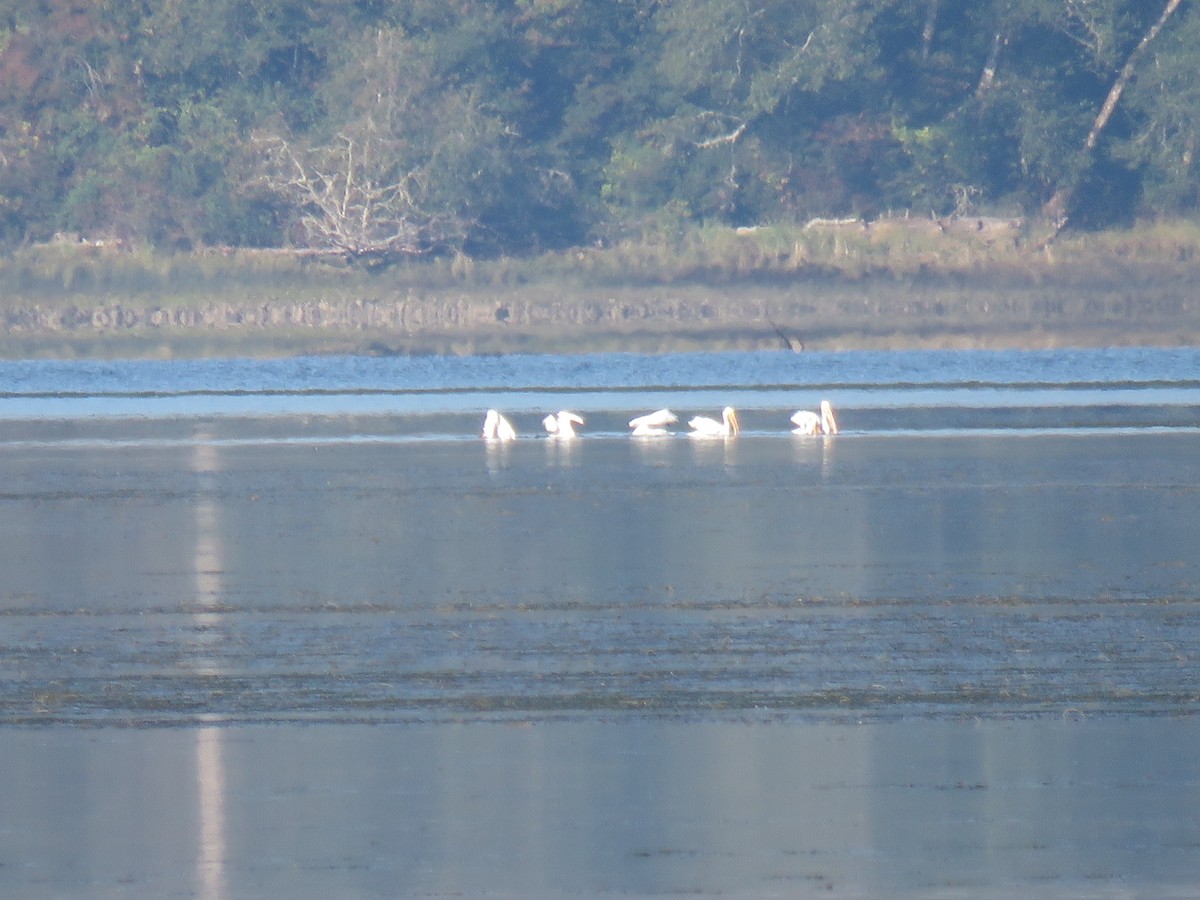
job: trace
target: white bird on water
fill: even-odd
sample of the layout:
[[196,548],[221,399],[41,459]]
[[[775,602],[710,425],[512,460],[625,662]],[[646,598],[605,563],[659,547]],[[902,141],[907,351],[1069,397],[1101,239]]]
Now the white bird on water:
[[664,408],[632,419],[628,422],[632,436],[662,436],[670,434],[665,426],[678,421],[678,417],[668,408]]
[[548,434],[552,437],[567,439],[577,437],[574,425],[582,425],[586,422],[580,415],[569,411],[560,411],[556,414],[547,415],[543,420],[543,424]]
[[482,431],[482,437],[487,440],[494,440],[507,441],[516,439],[517,434],[511,423],[495,409],[488,409],[485,415]]
[[727,406],[722,411],[722,417],[721,421],[702,416],[696,416],[689,420],[688,424],[691,429],[690,435],[694,437],[723,437],[736,436],[740,431],[740,425],[735,409]]
[[794,413],[791,417],[791,422],[796,426],[791,433],[798,435],[834,435],[838,433],[838,427],[831,403],[827,400],[821,400],[819,414],[809,410],[801,410]]

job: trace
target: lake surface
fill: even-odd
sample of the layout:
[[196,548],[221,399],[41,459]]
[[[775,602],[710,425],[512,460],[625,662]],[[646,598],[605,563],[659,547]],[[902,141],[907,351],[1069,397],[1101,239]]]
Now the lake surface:
[[[730,404],[749,414],[750,428],[773,432],[787,423],[770,414],[815,406],[822,397],[849,411],[863,430],[904,427],[1113,425],[1103,411],[1124,408],[1159,410],[1152,419],[1141,413],[1128,421],[1135,426],[1197,423],[1193,412],[1200,402],[1200,348],[1122,348],[1105,350],[798,353],[769,352],[664,354],[522,355],[483,357],[313,357],[275,360],[115,361],[0,361],[0,421],[123,418],[334,416],[344,424],[348,417],[404,417],[390,427],[439,439],[476,435],[477,427],[463,428],[460,418],[481,419],[483,410],[494,405],[520,419],[527,433],[540,432],[540,413],[565,407],[600,416],[589,432],[624,434],[624,413],[665,406],[704,411]],[[1189,415],[1174,415],[1187,406]]]
[[[702,895],[769,896],[1192,896],[1200,889],[1200,552],[1200,352],[1127,350],[1048,353],[756,354],[0,364],[0,894],[70,896]],[[631,439],[624,421],[657,406],[712,415],[727,402],[741,409],[745,433],[735,440]],[[832,399],[844,431],[834,438],[793,437],[787,415]],[[585,413],[584,437],[570,443],[540,437],[540,416],[564,406]],[[484,407],[510,413],[524,438],[501,446],[477,438]]]

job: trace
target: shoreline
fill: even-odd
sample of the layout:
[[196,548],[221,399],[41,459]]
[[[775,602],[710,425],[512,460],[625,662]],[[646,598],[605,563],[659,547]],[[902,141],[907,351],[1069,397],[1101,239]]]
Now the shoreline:
[[179,358],[320,355],[461,355],[549,352],[627,351],[645,353],[706,350],[1050,349],[1063,347],[1186,346],[1200,345],[1200,305],[1179,285],[1148,286],[1135,301],[1130,286],[1011,285],[1006,287],[868,281],[767,287],[751,284],[611,289],[586,288],[558,294],[547,286],[488,290],[377,291],[372,295],[357,294],[350,288],[318,296],[298,296],[296,291],[247,291],[243,300],[213,293],[170,302],[152,297],[75,296],[67,300],[12,300],[0,313],[0,358]]
[[331,354],[386,355],[453,355],[622,350],[644,353],[696,350],[1036,349],[1077,347],[1200,345],[1200,235],[1187,223],[1154,223],[1122,231],[1058,236],[1052,244],[993,240],[969,230],[927,235],[905,220],[881,227],[840,230],[774,227],[749,230],[706,229],[663,243],[585,247],[522,258],[439,257],[375,272],[282,250],[217,248],[182,254],[68,244],[37,245],[0,257],[0,358],[181,358]]

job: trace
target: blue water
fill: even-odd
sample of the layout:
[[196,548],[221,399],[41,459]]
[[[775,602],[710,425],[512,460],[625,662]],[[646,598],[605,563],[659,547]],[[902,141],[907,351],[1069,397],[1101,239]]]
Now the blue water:
[[[1024,352],[779,353],[0,363],[0,612],[0,896],[776,896],[1200,896],[1198,726],[1200,349]],[[741,408],[749,441],[636,443],[623,434],[630,410],[715,411],[728,402]],[[546,409],[577,408],[589,419],[581,442],[486,446],[475,437],[485,407],[502,407],[528,436]],[[834,440],[789,437],[786,413],[824,398],[835,403],[844,432]]]
[[668,405],[682,413],[713,412],[728,404],[750,413],[749,431],[755,431],[755,410],[763,430],[770,430],[779,414],[831,399],[847,428],[906,430],[1033,427],[1196,427],[1200,422],[1200,348],[1125,348],[1096,350],[791,353],[775,351],[649,355],[625,354],[388,357],[332,356],[277,359],[218,359],[175,361],[0,361],[0,421],[111,418],[169,419],[182,417],[359,416],[423,417],[417,430],[450,436],[475,432],[460,425],[493,405],[514,416],[568,408],[585,413],[612,413],[598,418],[599,432],[619,432],[626,414]]

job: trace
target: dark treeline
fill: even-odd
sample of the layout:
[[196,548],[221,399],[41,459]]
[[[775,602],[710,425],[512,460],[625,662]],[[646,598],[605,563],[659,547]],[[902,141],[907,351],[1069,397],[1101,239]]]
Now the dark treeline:
[[698,224],[752,225],[892,214],[1036,216],[1086,229],[1196,213],[1200,192],[1195,156],[1200,124],[1200,12],[1175,0],[455,0],[0,0],[0,242],[12,247],[65,233],[167,249],[289,246],[382,260],[448,251],[478,256],[516,255],[594,242],[668,235]]

